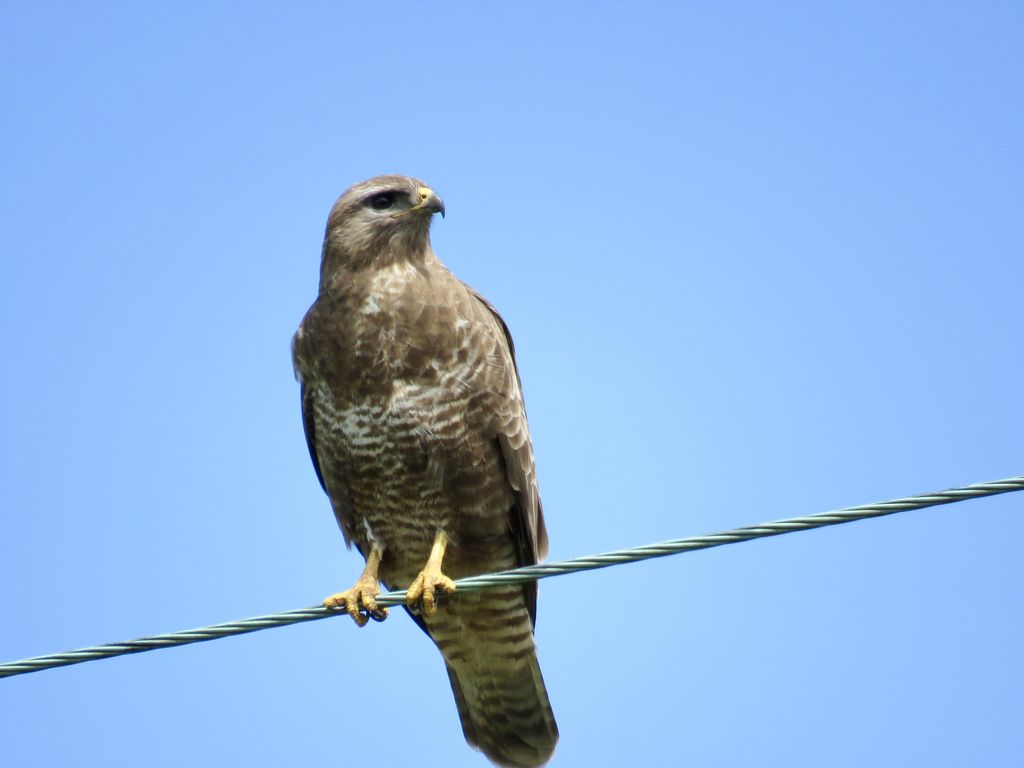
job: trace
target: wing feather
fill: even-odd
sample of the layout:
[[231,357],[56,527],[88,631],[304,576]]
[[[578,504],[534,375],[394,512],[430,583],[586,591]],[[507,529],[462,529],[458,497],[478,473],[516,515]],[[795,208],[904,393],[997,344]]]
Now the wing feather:
[[[509,526],[517,548],[519,566],[532,565],[547,556],[548,542],[536,474],[534,458],[522,392],[521,380],[515,358],[514,344],[508,326],[493,305],[473,290],[472,294],[486,310],[502,340],[515,375],[516,397],[507,399],[507,407],[497,414],[499,421],[497,440],[503,457],[507,479],[515,495],[515,502],[509,511]],[[536,582],[530,582],[524,589],[531,618],[535,623],[536,611]]]
[[316,433],[312,391],[300,379],[300,391],[303,426],[309,453],[318,480],[325,493],[327,492],[326,484],[322,472],[316,448]]

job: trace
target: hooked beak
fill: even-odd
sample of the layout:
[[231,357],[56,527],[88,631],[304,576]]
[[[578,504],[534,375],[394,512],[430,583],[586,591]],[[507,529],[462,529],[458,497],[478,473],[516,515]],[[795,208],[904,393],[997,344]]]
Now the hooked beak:
[[393,218],[397,218],[412,213],[418,213],[428,215],[435,213],[440,213],[443,218],[445,215],[445,208],[443,200],[431,189],[427,187],[419,187],[416,192],[419,198],[419,202],[408,209],[393,214]]

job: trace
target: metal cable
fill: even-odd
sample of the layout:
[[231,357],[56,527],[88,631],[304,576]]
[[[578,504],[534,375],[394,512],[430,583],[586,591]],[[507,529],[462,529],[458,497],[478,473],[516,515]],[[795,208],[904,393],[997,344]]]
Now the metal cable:
[[[638,561],[761,538],[817,528],[1016,491],[1024,490],[1024,475],[1010,478],[811,515],[784,519],[707,535],[671,540],[658,543],[457,580],[457,594]],[[25,659],[0,665],[0,677],[6,677],[115,656],[205,641],[339,615],[339,612],[317,606],[250,618],[232,622]],[[405,590],[383,593],[376,599],[380,606],[404,604],[405,594]]]

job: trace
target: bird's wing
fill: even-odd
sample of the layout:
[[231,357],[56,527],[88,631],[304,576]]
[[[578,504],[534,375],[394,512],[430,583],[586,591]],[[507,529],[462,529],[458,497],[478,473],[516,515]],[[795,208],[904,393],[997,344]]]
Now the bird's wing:
[[[495,414],[498,424],[497,440],[503,457],[508,481],[514,492],[516,501],[509,511],[509,525],[517,550],[519,566],[532,565],[547,556],[548,543],[535,467],[534,458],[512,337],[502,317],[488,301],[474,291],[473,295],[482,304],[504,343],[508,358],[515,375],[515,393],[499,404]],[[536,582],[529,582],[525,591],[531,617],[535,622],[536,608]]]
[[[334,513],[345,540],[347,546],[351,547],[353,543],[352,527],[354,523],[352,505],[348,489],[340,477],[332,477],[332,488],[328,490],[318,455],[317,448],[314,400],[314,389],[308,386],[300,380],[300,387],[303,424],[307,445],[317,478],[331,502]],[[362,549],[356,543],[356,547],[362,554]]]
[[304,432],[308,449],[318,481],[325,492],[327,491],[316,449],[316,433],[312,391],[305,383],[300,381],[300,392]]

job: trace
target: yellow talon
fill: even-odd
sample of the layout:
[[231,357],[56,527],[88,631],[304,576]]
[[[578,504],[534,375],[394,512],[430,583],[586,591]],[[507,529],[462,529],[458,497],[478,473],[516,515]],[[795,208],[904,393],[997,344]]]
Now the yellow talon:
[[454,593],[456,589],[455,583],[441,571],[441,565],[448,540],[446,535],[443,531],[439,531],[435,539],[429,559],[424,568],[417,576],[407,590],[406,603],[410,610],[421,613],[428,617],[435,615],[437,608],[437,601],[436,592]]
[[336,610],[344,608],[359,627],[365,626],[370,618],[382,622],[388,615],[387,608],[377,606],[376,597],[381,591],[377,575],[383,550],[374,545],[367,559],[365,568],[354,586],[350,589],[327,597],[323,602],[325,608]]

